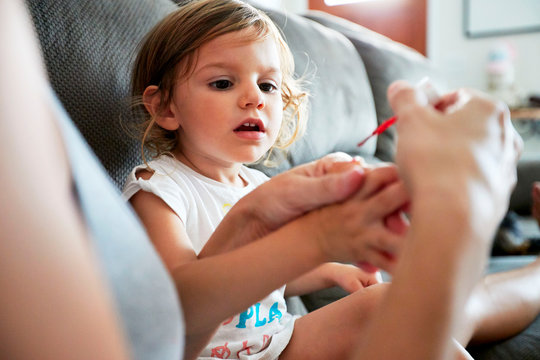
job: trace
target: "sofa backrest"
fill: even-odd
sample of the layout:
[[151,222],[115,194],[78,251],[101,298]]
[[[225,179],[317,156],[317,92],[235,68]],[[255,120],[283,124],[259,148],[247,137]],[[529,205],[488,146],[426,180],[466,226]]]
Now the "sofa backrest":
[[290,167],[316,159],[335,151],[342,151],[354,155],[362,155],[371,159],[375,152],[375,142],[368,143],[361,148],[357,147],[358,142],[370,134],[376,127],[376,119],[375,106],[367,74],[363,62],[355,48],[347,38],[338,32],[298,15],[262,8],[282,31],[295,59],[295,74],[307,78],[307,88],[310,94],[309,119],[306,134],[292,148],[286,160],[275,169],[264,170],[262,166],[255,166],[270,174],[274,174]]
[[168,0],[143,1],[139,0],[80,0],[26,0],[27,4],[34,22],[41,45],[50,81],[60,100],[76,125],[94,151],[117,186],[121,187],[129,171],[141,162],[138,141],[127,134],[122,123],[129,112],[129,82],[131,65],[137,46],[145,34],[166,14],[175,9],[175,5]]
[[[400,79],[415,84],[425,77],[429,77],[436,88],[442,92],[447,88],[442,75],[427,58],[415,50],[350,21],[321,11],[309,11],[305,16],[310,19],[345,35],[352,43],[361,57],[367,72],[376,107],[377,119],[379,124],[393,115],[392,111],[388,103],[386,93],[388,86],[394,81]],[[377,138],[377,148],[375,153],[377,157],[385,161],[393,161],[395,153],[395,128],[390,128]]]

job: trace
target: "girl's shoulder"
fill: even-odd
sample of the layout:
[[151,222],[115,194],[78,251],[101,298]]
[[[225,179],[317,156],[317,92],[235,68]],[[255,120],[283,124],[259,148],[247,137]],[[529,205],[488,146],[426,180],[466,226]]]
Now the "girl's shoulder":
[[151,192],[161,197],[163,192],[168,192],[177,193],[177,189],[184,186],[187,181],[186,174],[183,164],[168,156],[163,155],[145,164],[139,165],[132,169],[126,180],[123,190],[123,198],[128,199],[140,190]]

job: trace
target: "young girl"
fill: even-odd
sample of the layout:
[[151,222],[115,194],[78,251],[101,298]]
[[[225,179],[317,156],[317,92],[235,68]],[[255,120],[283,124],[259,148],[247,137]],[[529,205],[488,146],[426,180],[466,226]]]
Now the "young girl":
[[[124,194],[132,203],[146,226],[150,236],[170,271],[206,255],[241,245],[228,243],[207,243],[228,209],[253,189],[267,180],[265,174],[242,165],[257,161],[275,147],[285,148],[302,134],[305,124],[306,93],[301,91],[293,76],[294,66],[292,55],[277,29],[270,19],[250,6],[237,1],[213,1],[194,1],[163,20],[148,36],[136,61],[133,79],[133,94],[142,94],[142,102],[149,115],[143,142],[158,155],[154,160],[134,170],[127,180]],[[295,319],[287,311],[283,286],[235,317],[226,321],[200,356],[234,358],[244,354],[269,353],[275,359],[290,340]],[[299,294],[338,284],[351,292],[379,282],[378,274],[364,272],[357,267],[335,263],[328,263],[287,286],[287,295]],[[241,274],[231,274],[231,278],[242,278]]]
[[[327,218],[310,229],[291,227],[273,234],[273,242],[254,241],[258,238],[225,237],[218,233],[218,225],[230,208],[252,190],[266,181],[267,176],[242,164],[256,162],[274,150],[291,144],[304,131],[306,95],[293,78],[294,65],[290,51],[276,27],[268,17],[245,3],[234,0],[202,0],[189,2],[160,22],[145,39],[134,66],[133,93],[141,97],[140,108],[148,116],[142,142],[155,154],[155,159],[134,169],[127,181],[124,192],[143,222],[149,235],[168,268],[175,276],[182,296],[182,283],[201,281],[200,289],[211,286],[198,278],[179,280],[179,272],[189,273],[190,265],[202,258],[240,248],[237,268],[222,268],[214,277],[222,279],[222,283],[211,282],[222,292],[228,292],[234,283],[238,298],[254,299],[232,317],[225,320],[200,354],[200,358],[284,359],[315,358],[347,358],[354,352],[371,312],[386,287],[378,282],[376,274],[338,263],[327,263],[283,286],[283,273],[294,268],[309,268],[301,258],[287,264],[284,253],[307,237],[336,260],[353,261],[364,257],[358,254],[371,253],[370,263],[383,269],[392,270],[404,236],[388,229],[386,219],[406,204],[408,197],[393,168],[383,169],[385,179],[376,187],[365,186],[355,197],[360,201],[380,191],[387,201],[366,201],[366,210]],[[355,294],[298,319],[288,313],[283,296],[300,294],[337,284]],[[193,319],[186,311],[187,353],[192,355],[208,339],[199,335],[201,318]],[[187,301],[196,301],[206,308],[232,308],[215,297],[207,298],[202,290]],[[347,253],[341,243],[327,239],[353,238],[359,251],[348,258],[338,255]],[[322,172],[333,171],[333,162],[321,162]],[[465,345],[473,333],[459,338]],[[402,223],[395,227],[403,229]]]

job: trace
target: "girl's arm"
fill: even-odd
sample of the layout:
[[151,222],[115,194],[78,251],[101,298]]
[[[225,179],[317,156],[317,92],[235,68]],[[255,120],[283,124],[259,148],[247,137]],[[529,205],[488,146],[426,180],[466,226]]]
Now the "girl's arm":
[[[167,263],[173,274],[182,302],[186,324],[186,332],[189,340],[187,352],[195,355],[203,348],[195,349],[188,347],[204,343],[220,323],[261,299],[279,287],[327,261],[367,261],[386,270],[394,266],[394,261],[382,255],[382,251],[390,254],[398,249],[401,237],[387,230],[383,223],[384,217],[401,207],[407,197],[402,186],[396,185],[397,173],[394,167],[385,167],[373,171],[368,174],[361,189],[346,201],[310,212],[246,245],[214,256],[196,260],[185,244],[190,240],[181,236],[185,233],[182,223],[162,201],[151,194],[140,192],[132,198],[134,205],[153,240],[157,238],[156,247],[159,251],[166,249],[177,253],[167,255],[172,261]],[[226,217],[212,236],[244,236],[246,229],[237,225],[255,217],[250,199],[243,198],[228,213],[235,215]],[[254,192],[270,191],[269,186],[257,188]],[[148,197],[156,198],[149,201]]]
[[351,293],[382,281],[380,273],[376,272],[369,273],[356,266],[349,264],[345,264],[334,262],[329,262],[321,265],[307,273],[292,281],[287,283],[285,292],[285,296],[291,296],[302,295],[335,286],[339,286],[347,292]]

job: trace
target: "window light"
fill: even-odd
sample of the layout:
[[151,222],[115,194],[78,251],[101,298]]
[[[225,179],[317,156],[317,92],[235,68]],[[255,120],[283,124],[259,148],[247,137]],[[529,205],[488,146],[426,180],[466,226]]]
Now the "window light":
[[333,6],[340,5],[355,3],[362,2],[371,1],[373,0],[324,0],[325,4],[329,6]]

